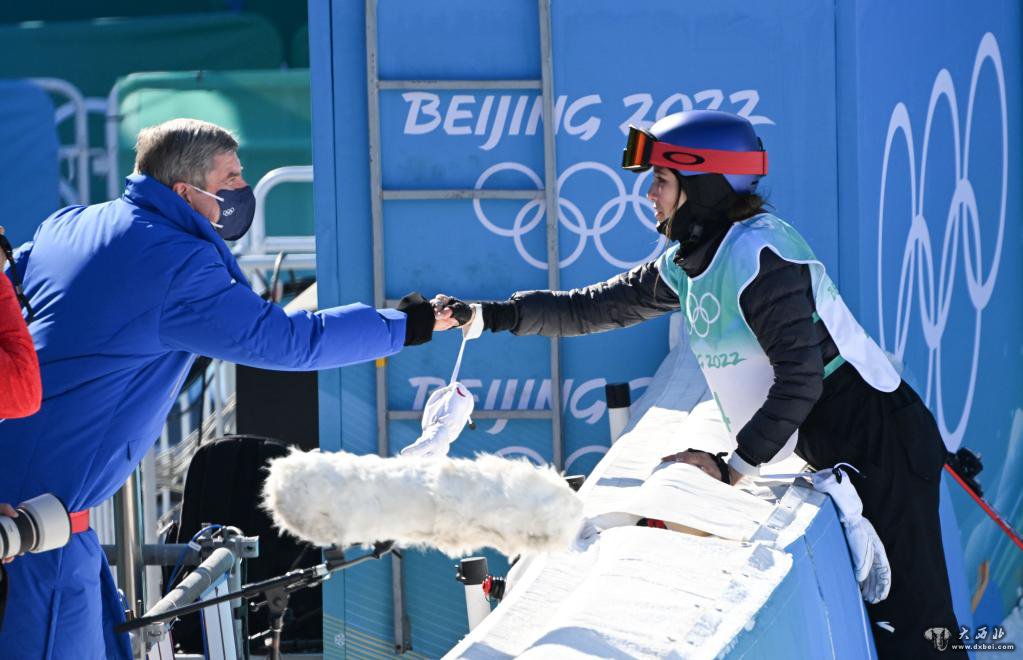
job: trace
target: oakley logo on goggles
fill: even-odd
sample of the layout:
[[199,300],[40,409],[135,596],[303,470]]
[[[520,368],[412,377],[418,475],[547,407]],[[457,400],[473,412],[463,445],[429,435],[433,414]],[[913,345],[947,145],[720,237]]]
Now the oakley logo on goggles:
[[690,148],[660,141],[647,131],[630,125],[626,147],[623,155],[622,168],[637,172],[641,172],[655,166],[699,172],[744,175],[766,175],[768,170],[767,151],[738,152],[734,151]]

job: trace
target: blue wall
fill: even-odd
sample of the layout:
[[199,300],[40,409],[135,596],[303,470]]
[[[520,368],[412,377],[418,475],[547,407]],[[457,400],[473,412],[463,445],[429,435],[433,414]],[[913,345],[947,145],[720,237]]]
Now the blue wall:
[[[683,108],[721,108],[753,120],[770,154],[771,171],[763,185],[778,213],[800,229],[828,267],[866,328],[908,364],[952,447],[961,443],[982,451],[989,468],[980,478],[996,506],[1018,523],[1021,514],[1020,367],[1019,242],[1019,8],[1012,2],[987,2],[977,11],[953,2],[722,1],[699,3],[554,0],[552,9],[560,210],[561,282],[565,288],[597,282],[651,258],[662,249],[643,195],[648,180],[617,169],[627,123],[643,124]],[[363,2],[310,0],[316,206],[321,306],[373,299]],[[451,92],[384,92],[380,98],[385,188],[541,187],[544,149],[536,92],[471,90]],[[412,289],[487,300],[546,285],[544,219],[535,203],[502,201],[400,202],[384,202],[387,298],[397,298]],[[441,5],[389,0],[378,13],[381,78],[538,78],[541,72],[535,2],[449,0]],[[631,381],[636,397],[666,352],[667,323],[663,319],[615,333],[563,341],[566,468],[588,473],[608,444],[602,386],[605,381]],[[485,408],[547,408],[549,403],[548,341],[490,334],[469,345],[461,376]],[[391,641],[389,564],[381,563],[340,576],[325,589],[327,655],[387,649]],[[465,631],[460,586],[452,580],[451,561],[433,553],[411,554],[406,564],[414,649],[429,656],[442,653]],[[364,365],[321,376],[322,447],[363,453],[376,451],[373,365]],[[977,623],[998,624],[1014,598],[1022,563],[978,508],[954,494],[971,591],[979,564],[989,559],[992,578]],[[454,332],[387,361],[391,408],[420,408],[428,390],[448,378],[459,346]],[[550,426],[546,421],[488,422],[459,439],[454,455],[503,451],[550,459]],[[392,453],[416,438],[419,424],[398,421],[389,427]],[[884,181],[885,146],[892,118],[912,131],[912,147],[895,131]],[[950,95],[939,97],[928,129],[928,104],[936,83]],[[957,203],[976,199],[976,216]],[[1002,89],[1007,133],[1002,133]]]
[[[1023,412],[1021,275],[1020,170],[1020,6],[1016,1],[984,2],[975,10],[956,2],[902,2],[863,1],[843,4],[839,16],[839,126],[842,289],[867,330],[903,362],[935,416],[950,450],[963,445],[982,453],[986,467],[979,480],[989,501],[1018,527],[1023,520]],[[975,592],[980,564],[989,562],[990,579],[974,617],[976,625],[998,625],[1016,601],[1023,576],[1021,553],[978,506],[952,485],[970,592]]]
[[47,93],[31,82],[18,80],[0,80],[0,171],[4,171],[3,192],[0,196],[0,226],[5,226],[5,235],[14,247],[31,240],[39,224],[60,206],[58,159],[58,143],[54,119],[54,107]]

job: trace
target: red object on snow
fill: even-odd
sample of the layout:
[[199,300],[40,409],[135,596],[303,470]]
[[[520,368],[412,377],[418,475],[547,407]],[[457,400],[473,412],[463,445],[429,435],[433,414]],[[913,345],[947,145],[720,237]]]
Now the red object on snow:
[[36,413],[41,405],[42,391],[38,361],[31,336],[26,325],[12,284],[5,275],[0,274],[0,418],[12,418],[25,417]]
[[1013,527],[1008,524],[1000,514],[996,511],[966,483],[966,482],[947,462],[943,467],[991,518],[1015,544],[1021,550],[1023,550],[1023,540]]

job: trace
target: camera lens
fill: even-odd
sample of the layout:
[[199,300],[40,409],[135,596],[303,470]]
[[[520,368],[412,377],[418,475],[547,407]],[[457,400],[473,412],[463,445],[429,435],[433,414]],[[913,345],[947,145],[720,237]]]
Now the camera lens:
[[61,547],[67,543],[71,534],[70,519],[67,510],[61,501],[54,495],[47,493],[25,501],[16,507],[18,515],[15,519],[0,515],[0,557],[7,558],[26,552],[38,553]]
[[19,554],[21,546],[21,535],[15,519],[9,518],[5,516],[0,516],[0,557],[5,559]]

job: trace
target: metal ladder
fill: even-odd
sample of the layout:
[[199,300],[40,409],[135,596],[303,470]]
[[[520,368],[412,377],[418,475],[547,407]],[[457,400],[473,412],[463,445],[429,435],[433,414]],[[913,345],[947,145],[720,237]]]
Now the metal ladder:
[[[377,61],[377,0],[365,0],[369,138],[373,263],[374,303],[377,308],[395,306],[398,300],[386,298],[384,271],[383,200],[518,199],[543,199],[546,206],[547,235],[548,289],[559,290],[558,207],[550,11],[550,0],[538,0],[541,59],[541,79],[518,80],[380,80]],[[382,188],[380,121],[380,92],[384,90],[455,90],[460,89],[539,89],[542,97],[545,187],[541,190],[505,190],[447,189],[423,190]],[[552,463],[560,471],[563,465],[561,369],[559,340],[554,336],[550,345],[551,410],[516,410],[474,411],[474,419],[550,419],[552,424]],[[392,420],[419,420],[423,411],[388,409],[386,359],[376,361],[377,449],[381,456],[389,455],[388,422]],[[399,654],[410,649],[409,623],[405,612],[402,561],[392,553],[392,584],[395,649]]]

